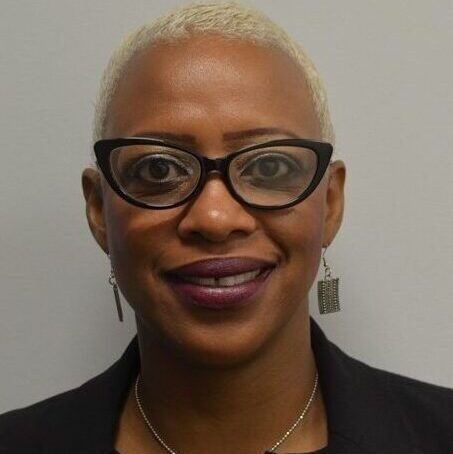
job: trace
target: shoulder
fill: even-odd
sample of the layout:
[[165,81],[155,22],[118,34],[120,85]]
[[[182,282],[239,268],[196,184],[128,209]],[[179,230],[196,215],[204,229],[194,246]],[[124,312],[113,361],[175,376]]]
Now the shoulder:
[[432,452],[433,447],[439,452],[453,452],[453,389],[423,381],[396,373],[381,369],[364,363],[356,359],[349,357],[353,363],[359,377],[364,377],[364,381],[370,385],[380,382],[387,391],[387,397],[392,400],[405,423],[410,429],[422,452]]
[[407,409],[416,411],[424,409],[433,415],[438,414],[440,417],[447,416],[447,410],[450,416],[453,409],[453,389],[444,386],[438,385],[400,374],[382,369],[366,364],[359,360],[350,358],[356,363],[357,367],[374,376],[381,381],[385,382],[390,390],[393,391],[395,399],[403,406]]
[[311,318],[311,341],[316,360],[331,431],[343,439],[362,447],[365,452],[372,452],[453,453],[453,389],[423,381],[379,368],[353,357],[327,338],[315,320]]
[[80,423],[79,419],[85,416],[85,404],[89,395],[89,388],[96,387],[96,377],[80,386],[58,394],[25,407],[12,410],[0,415],[0,454],[35,452],[45,452],[49,445],[61,448],[60,443],[64,443],[68,440],[66,436],[71,428]]
[[449,440],[449,448],[453,451],[453,389],[442,386],[429,383],[405,376],[377,369],[377,373],[386,381],[392,393],[395,400],[399,405],[407,416],[414,428],[416,433],[424,433],[427,437],[438,438],[441,436],[448,436]]
[[108,368],[79,386],[26,407],[10,411],[0,415],[0,454],[8,454],[64,452],[66,454],[110,453],[117,419],[130,386],[139,369],[139,359],[137,338],[135,335],[121,357]]

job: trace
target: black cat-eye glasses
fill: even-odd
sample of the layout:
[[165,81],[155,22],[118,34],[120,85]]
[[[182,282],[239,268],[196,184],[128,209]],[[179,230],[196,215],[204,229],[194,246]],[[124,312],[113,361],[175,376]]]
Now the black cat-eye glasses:
[[166,140],[143,137],[131,137],[99,140],[94,145],[97,164],[111,187],[118,195],[128,202],[139,207],[151,209],[163,209],[176,207],[187,202],[201,191],[210,172],[218,172],[232,196],[241,203],[251,207],[269,210],[281,209],[295,205],[306,198],[314,191],[321,180],[329,164],[334,149],[330,143],[305,139],[289,139],[275,140],[246,147],[221,158],[212,159],[200,155],[197,151]]

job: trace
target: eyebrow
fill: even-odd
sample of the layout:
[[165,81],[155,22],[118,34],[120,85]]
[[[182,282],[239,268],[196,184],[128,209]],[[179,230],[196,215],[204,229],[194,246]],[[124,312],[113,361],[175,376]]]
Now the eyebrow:
[[[262,128],[256,128],[244,130],[227,132],[223,134],[223,140],[228,142],[231,141],[235,141],[266,136],[286,136],[292,138],[300,138],[300,136],[291,131],[283,128],[271,127],[264,127]],[[166,139],[182,143],[186,143],[192,145],[196,145],[196,137],[188,134],[179,134],[162,131],[145,131],[134,134],[132,137],[146,137],[162,139]]]
[[228,141],[239,140],[264,136],[271,136],[280,135],[288,136],[292,138],[299,138],[299,136],[293,132],[282,128],[272,127],[265,128],[257,128],[239,131],[227,132],[223,134],[223,140]]

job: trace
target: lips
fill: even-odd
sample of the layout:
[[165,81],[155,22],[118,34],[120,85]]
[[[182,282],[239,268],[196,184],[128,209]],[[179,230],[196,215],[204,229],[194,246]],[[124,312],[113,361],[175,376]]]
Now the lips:
[[252,303],[270,278],[276,263],[265,260],[246,257],[237,257],[233,258],[211,259],[200,260],[171,270],[165,274],[167,282],[181,303],[191,306],[195,306],[218,310],[238,308]]
[[206,259],[190,263],[168,271],[169,276],[178,277],[219,278],[255,271],[259,269],[262,270],[274,267],[276,263],[261,259],[246,257],[234,257],[230,258]]

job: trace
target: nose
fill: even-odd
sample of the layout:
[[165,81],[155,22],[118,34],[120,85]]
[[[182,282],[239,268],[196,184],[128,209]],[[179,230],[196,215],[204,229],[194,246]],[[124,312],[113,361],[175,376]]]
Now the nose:
[[234,235],[246,236],[251,234],[257,227],[257,222],[254,216],[248,212],[244,206],[232,197],[220,176],[217,172],[212,172],[208,177],[202,190],[189,204],[186,209],[185,214],[178,226],[178,232],[181,238],[188,239],[200,236],[211,242],[224,242]]

